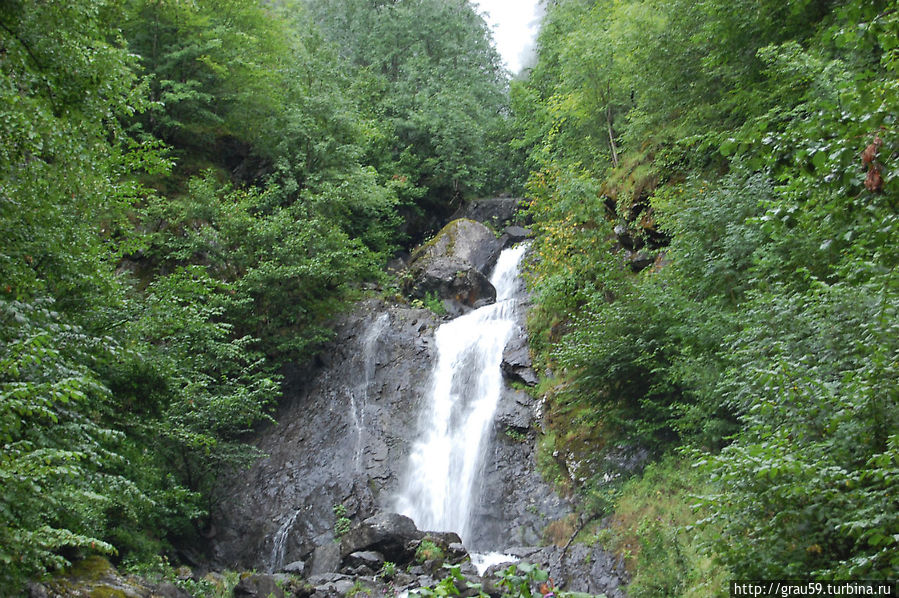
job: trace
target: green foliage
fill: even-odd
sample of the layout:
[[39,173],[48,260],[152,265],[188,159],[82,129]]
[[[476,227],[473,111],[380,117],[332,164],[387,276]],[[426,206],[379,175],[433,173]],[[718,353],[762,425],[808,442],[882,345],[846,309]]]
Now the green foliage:
[[446,307],[442,299],[440,299],[436,292],[426,292],[424,299],[413,299],[410,303],[411,306],[417,308],[425,308],[430,310],[438,316],[445,316],[447,313]]
[[486,24],[469,2],[448,3],[435,0],[417,0],[409,2],[372,2],[354,0],[340,3],[315,1],[309,3],[309,11],[351,66],[360,84],[356,89],[367,112],[380,121],[385,135],[380,169],[411,177],[415,185],[428,188],[432,210],[466,192],[484,192],[501,186],[506,180],[506,161],[502,147],[508,138],[508,122],[504,114],[507,82]]
[[[529,320],[538,360],[560,372],[549,406],[555,450],[574,451],[574,442],[590,443],[589,428],[603,427],[602,443],[611,432],[658,450],[686,444],[704,476],[718,480],[705,499],[704,542],[735,578],[875,578],[894,574],[896,522],[885,502],[895,490],[895,436],[899,402],[890,382],[896,377],[897,244],[896,123],[899,16],[890,2],[825,4],[812,2],[695,3],[671,0],[604,2],[552,2],[540,37],[539,59],[529,79],[513,87],[513,104],[522,132],[515,148],[528,152],[536,255],[529,277],[539,304]],[[695,536],[684,545],[676,526],[648,524],[639,537],[649,559],[639,562],[633,591],[647,595],[689,595],[693,566],[673,561],[670,546],[695,549]],[[661,254],[653,266],[636,275],[626,272],[627,256],[640,249]]]
[[686,597],[725,596],[729,590],[729,571],[706,554],[705,545],[720,534],[720,529],[713,526],[701,529],[695,524],[709,512],[696,509],[697,496],[712,492],[718,487],[688,460],[678,455],[667,455],[658,462],[648,465],[642,473],[629,479],[619,486],[614,498],[613,514],[606,525],[586,533],[579,540],[598,544],[624,557],[629,571],[634,572],[627,589],[631,596],[681,596]]
[[356,580],[346,595],[349,597],[358,596],[361,594],[363,594],[367,596],[371,596],[372,590],[364,585],[360,580]]
[[118,350],[111,340],[93,337],[77,326],[61,322],[51,300],[28,303],[0,300],[0,327],[4,339],[0,346],[0,440],[4,449],[0,461],[0,518],[0,562],[4,563],[0,575],[0,587],[13,588],[26,578],[69,563],[58,553],[62,548],[115,553],[115,548],[105,540],[112,512],[119,511],[133,522],[153,503],[129,480],[115,473],[123,458],[116,452],[123,440],[123,433],[104,426],[101,419],[111,408],[110,391],[84,363],[108,359]]
[[459,565],[454,565],[444,564],[443,568],[448,573],[435,587],[423,586],[412,591],[410,594],[427,598],[447,598],[451,596],[460,596],[463,590],[468,594],[480,598],[484,598],[488,595],[482,590],[481,584],[472,583],[463,576]]
[[396,563],[389,561],[384,561],[381,569],[377,576],[382,579],[388,581],[393,580],[395,577],[397,572]]
[[415,552],[415,560],[420,563],[435,560],[442,560],[445,556],[444,552],[432,539],[425,538],[420,543]]
[[334,530],[335,540],[338,540],[350,530],[351,525],[351,521],[347,516],[347,512],[346,507],[342,504],[337,504],[333,506],[333,511],[335,518]]

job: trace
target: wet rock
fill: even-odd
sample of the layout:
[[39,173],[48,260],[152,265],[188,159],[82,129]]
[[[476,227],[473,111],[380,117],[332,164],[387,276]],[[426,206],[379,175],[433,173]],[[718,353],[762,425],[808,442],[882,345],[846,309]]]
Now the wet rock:
[[529,386],[534,386],[540,381],[532,366],[532,361],[530,355],[526,336],[521,334],[515,336],[506,347],[504,351],[501,366],[504,373],[507,377],[513,380],[519,381]]
[[523,433],[527,432],[530,428],[534,419],[533,407],[531,406],[532,400],[528,394],[521,390],[507,390],[497,409],[494,419],[498,426],[498,432],[503,433],[510,429]]
[[385,559],[384,555],[376,551],[360,551],[349,554],[344,560],[344,565],[355,568],[363,566],[367,567],[373,571],[378,571],[384,563]]
[[[281,423],[261,429],[255,445],[269,456],[222,480],[220,495],[224,498],[213,515],[218,534],[209,541],[212,567],[267,570],[280,562],[306,561],[307,574],[315,547],[333,542],[334,504],[345,505],[349,519],[357,523],[376,513],[397,488],[411,443],[417,436],[418,414],[435,357],[433,334],[440,321],[430,310],[388,305],[372,300],[363,302],[336,323],[336,340],[324,349],[330,366],[295,366],[285,369],[284,398],[276,419]],[[274,550],[274,536],[283,533],[280,557]]]
[[446,549],[446,555],[448,562],[455,564],[465,561],[467,562],[469,558],[469,554],[464,546],[461,542],[451,542]]
[[407,291],[411,297],[419,299],[435,297],[443,300],[445,307],[450,315],[457,316],[471,310],[496,301],[496,290],[485,275],[464,261],[450,258],[433,258],[424,263],[417,263],[412,266],[413,280]]
[[532,230],[519,226],[512,226],[507,226],[503,231],[503,236],[506,240],[505,245],[508,246],[524,241],[532,236]]
[[348,595],[356,586],[357,580],[350,576],[338,574],[330,574],[332,575],[314,576],[309,578],[308,582],[314,589],[313,596],[332,596],[343,597]]
[[365,520],[362,524],[352,529],[341,539],[340,552],[345,557],[355,552],[368,551],[376,551],[382,554],[385,559],[397,563],[406,563],[410,558],[407,547],[411,542],[420,540],[426,535],[417,529],[413,521],[408,517],[395,513],[382,512]]
[[282,569],[283,572],[300,576],[304,575],[305,569],[305,562],[301,561],[294,561],[284,566]]

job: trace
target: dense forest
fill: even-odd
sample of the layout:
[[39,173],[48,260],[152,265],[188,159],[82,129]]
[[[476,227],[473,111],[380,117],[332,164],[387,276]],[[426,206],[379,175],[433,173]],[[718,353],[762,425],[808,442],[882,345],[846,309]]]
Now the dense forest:
[[[104,553],[126,568],[202,538],[222,470],[244,466],[259,456],[247,441],[279,401],[282,366],[311,359],[331,337],[330,320],[367,292],[402,299],[386,263],[434,233],[465,200],[502,191],[525,194],[535,237],[527,278],[536,301],[528,323],[532,351],[547,376],[536,391],[546,399],[547,430],[537,455],[544,473],[581,504],[578,541],[603,544],[627,557],[634,596],[704,596],[722,593],[730,579],[883,579],[899,573],[899,317],[899,187],[899,7],[894,0],[548,0],[534,66],[512,79],[503,69],[484,20],[467,0],[202,0],[6,0],[0,7],[0,588],[11,588],[89,554]],[[624,448],[645,451],[649,461],[640,476],[610,476],[602,455]]]

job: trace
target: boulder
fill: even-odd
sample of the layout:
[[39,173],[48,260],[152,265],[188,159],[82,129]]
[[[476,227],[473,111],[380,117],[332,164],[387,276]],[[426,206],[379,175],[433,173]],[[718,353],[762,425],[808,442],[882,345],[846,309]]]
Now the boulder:
[[413,281],[408,290],[409,295],[418,299],[433,297],[442,299],[449,314],[456,316],[471,310],[495,302],[496,290],[485,275],[464,261],[448,258],[435,258],[413,265]]
[[338,574],[311,576],[308,581],[314,588],[314,592],[313,596],[331,596],[344,597],[351,593],[357,586],[357,581],[350,576]]
[[385,559],[383,555],[376,551],[359,551],[349,554],[344,560],[344,566],[354,568],[362,566],[367,567],[373,571],[378,571],[384,563]]
[[502,245],[493,232],[484,225],[469,219],[458,219],[449,223],[432,239],[414,252],[411,258],[413,268],[416,262],[439,258],[448,258],[465,262],[478,271],[485,273],[494,265],[502,249]]
[[383,512],[364,520],[362,524],[352,529],[340,540],[340,554],[345,558],[353,553],[365,551],[376,551],[382,554],[385,559],[397,563],[403,563],[410,560],[410,556],[406,548],[411,542],[421,540],[425,534],[417,529],[413,521],[408,517],[395,513]]
[[506,240],[506,246],[512,245],[524,241],[532,236],[532,232],[530,229],[515,225],[506,227],[503,231],[503,236]]
[[266,574],[252,574],[242,578],[235,587],[233,591],[234,598],[285,598],[284,592],[278,584],[275,576]]
[[310,571],[310,575],[317,575],[331,573],[336,573],[340,568],[342,561],[342,557],[340,548],[335,542],[328,542],[315,548],[312,555],[312,561]]
[[413,253],[409,267],[410,279],[405,291],[414,298],[422,299],[433,296],[443,300],[448,310],[456,314],[494,302],[497,294],[485,275],[495,263],[502,249],[502,242],[485,226],[472,220],[458,219],[448,224],[431,240]]

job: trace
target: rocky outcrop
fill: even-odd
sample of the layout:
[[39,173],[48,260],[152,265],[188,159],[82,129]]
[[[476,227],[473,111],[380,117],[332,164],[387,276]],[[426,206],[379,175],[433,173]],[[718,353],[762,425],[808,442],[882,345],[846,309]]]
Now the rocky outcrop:
[[455,315],[494,302],[497,294],[487,278],[487,274],[494,264],[503,246],[499,239],[485,226],[472,220],[458,219],[445,226],[435,237],[412,254],[409,266],[409,280],[405,290],[411,297],[421,299],[432,297],[441,299],[449,313]]
[[115,569],[105,557],[93,556],[76,563],[65,572],[46,582],[30,584],[28,588],[28,598],[62,598],[88,596],[106,596],[118,598],[191,598],[189,593],[168,581],[155,583],[132,576],[125,576]]
[[376,551],[382,555],[382,560],[385,558],[395,563],[402,563],[410,560],[407,554],[409,545],[421,540],[425,534],[417,529],[414,522],[408,517],[395,513],[383,512],[364,520],[362,524],[349,531],[340,541],[340,554],[344,560],[351,554],[366,551]]
[[529,351],[527,337],[523,335],[519,335],[509,343],[503,353],[503,359],[501,365],[503,372],[509,379],[523,383],[529,386],[534,386],[539,382],[538,377],[532,366],[532,362]]
[[452,218],[465,218],[488,224],[498,230],[510,224],[518,224],[521,219],[519,211],[525,207],[525,200],[521,198],[509,197],[498,197],[494,198],[476,199],[462,205]]
[[304,562],[308,572],[319,572],[328,556],[324,547],[334,546],[335,505],[340,505],[347,519],[361,520],[374,514],[378,506],[388,502],[401,474],[411,440],[416,436],[419,404],[427,389],[430,368],[435,358],[433,333],[440,320],[433,312],[370,301],[362,303],[336,325],[336,340],[324,350],[317,366],[286,373],[284,402],[276,418],[279,423],[262,430],[256,444],[266,456],[249,468],[225,479],[219,493],[221,499],[213,521],[217,534],[210,540],[209,555],[215,565],[241,568],[278,569],[289,563]]
[[532,237],[533,233],[530,229],[515,225],[504,227],[501,238],[504,246],[510,246],[524,241]]
[[[571,507],[536,471],[539,405],[519,386],[507,383],[493,420],[494,437],[489,443],[474,497],[471,532],[466,532],[465,547],[457,534],[420,531],[407,517],[391,513],[411,448],[422,432],[419,428],[436,356],[434,333],[442,319],[430,311],[368,300],[337,322],[335,339],[312,364],[285,372],[285,399],[276,418],[279,423],[260,430],[256,445],[265,456],[248,469],[223,478],[206,553],[213,567],[295,573],[307,579],[297,591],[304,596],[344,596],[364,580],[367,585],[388,564],[408,564],[409,570],[396,574],[394,588],[433,584],[443,562],[421,563],[415,552],[427,540],[440,546],[440,559],[465,565],[468,548],[483,551],[502,550],[509,546],[537,546],[546,540],[546,526],[570,516]],[[412,258],[422,277],[431,265],[447,259],[481,276],[492,266],[503,243],[481,224],[463,220],[453,223]],[[519,310],[519,331],[505,349],[502,365],[507,379],[529,385],[537,383],[524,335],[524,310]],[[569,566],[561,556],[557,566]]]
[[624,588],[629,578],[622,558],[600,548],[587,546],[582,544],[572,544],[566,548],[553,545],[546,547],[521,547],[508,549],[507,553],[529,563],[534,564],[551,573],[557,587],[567,591],[594,594],[604,594],[609,598],[623,598],[625,594]]

